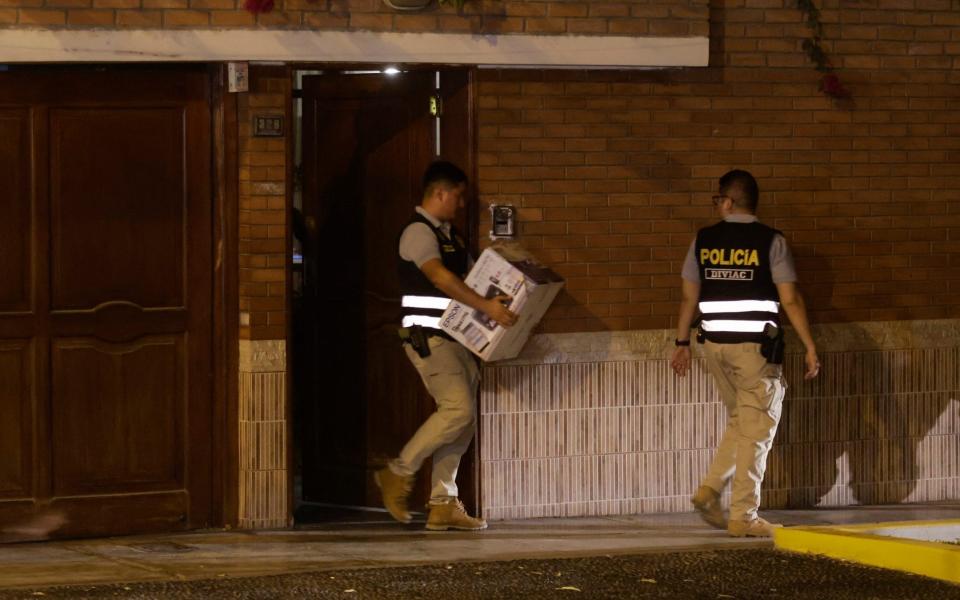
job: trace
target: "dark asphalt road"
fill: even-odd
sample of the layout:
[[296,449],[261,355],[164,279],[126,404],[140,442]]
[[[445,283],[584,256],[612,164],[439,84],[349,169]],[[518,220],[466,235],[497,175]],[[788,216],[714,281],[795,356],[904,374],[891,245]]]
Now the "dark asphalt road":
[[750,549],[686,553],[653,554],[566,559],[528,560],[333,571],[278,576],[198,581],[0,591],[0,600],[29,598],[232,599],[271,599],[284,598],[393,600],[398,599],[490,600],[503,599],[612,599],[637,598],[706,599],[803,599],[858,600],[889,599],[960,600],[960,586],[920,577],[819,558],[787,554],[765,549]]

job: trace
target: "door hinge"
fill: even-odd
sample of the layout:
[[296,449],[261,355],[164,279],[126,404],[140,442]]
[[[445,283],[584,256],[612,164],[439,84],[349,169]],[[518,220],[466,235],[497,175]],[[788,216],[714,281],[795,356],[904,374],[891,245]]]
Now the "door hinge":
[[429,100],[429,112],[432,117],[441,117],[443,108],[442,105],[442,98],[437,95],[432,95]]

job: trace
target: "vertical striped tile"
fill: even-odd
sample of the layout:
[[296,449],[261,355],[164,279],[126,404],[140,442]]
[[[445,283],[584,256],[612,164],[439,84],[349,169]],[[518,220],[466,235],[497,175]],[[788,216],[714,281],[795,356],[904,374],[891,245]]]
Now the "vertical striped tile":
[[250,529],[281,528],[289,525],[287,500],[288,490],[286,422],[286,372],[285,345],[282,340],[256,341],[241,340],[239,402],[239,414],[240,496],[239,511],[240,527]]
[[[688,511],[688,500],[706,469],[725,426],[726,413],[702,362],[696,359],[689,378],[675,378],[665,358],[645,357],[632,360],[486,366],[481,391],[483,434],[481,465],[484,515],[490,519],[621,514]],[[843,350],[822,352],[823,377],[804,382],[802,355],[788,355],[785,367],[790,384],[778,435],[769,457],[764,487],[764,506],[775,508],[932,501],[960,498],[960,350],[956,347],[921,347],[865,351]]]

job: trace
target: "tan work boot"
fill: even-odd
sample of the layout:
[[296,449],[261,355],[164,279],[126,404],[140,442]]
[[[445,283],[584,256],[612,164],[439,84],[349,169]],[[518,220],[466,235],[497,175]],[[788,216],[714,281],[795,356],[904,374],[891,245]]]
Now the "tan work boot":
[[696,492],[691,498],[691,502],[704,522],[715,528],[719,529],[723,529],[727,528],[727,522],[721,505],[719,493],[707,486],[700,486]]
[[403,476],[395,474],[388,466],[374,473],[374,479],[381,492],[383,504],[393,518],[402,523],[411,523],[412,517],[407,506],[407,500],[412,488],[413,476]]
[[466,512],[463,503],[457,499],[447,503],[430,505],[430,510],[427,522],[426,529],[434,531],[443,531],[451,529],[460,530],[481,530],[487,528],[486,520],[469,516]]
[[758,517],[750,521],[734,520],[729,521],[727,528],[728,534],[733,537],[772,537],[775,529],[782,527],[782,525],[770,523],[762,518]]

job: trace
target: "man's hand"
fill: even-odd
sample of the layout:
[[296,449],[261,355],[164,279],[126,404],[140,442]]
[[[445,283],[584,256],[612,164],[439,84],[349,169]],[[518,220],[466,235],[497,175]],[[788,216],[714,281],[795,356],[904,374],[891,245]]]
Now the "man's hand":
[[671,366],[675,373],[681,377],[685,376],[690,367],[691,361],[691,350],[689,344],[691,326],[697,309],[697,304],[700,292],[700,283],[682,279],[681,293],[682,297],[677,325],[676,340],[686,340],[688,345],[676,347],[671,360]]
[[680,346],[675,349],[671,361],[671,367],[678,376],[683,377],[685,376],[690,367],[691,361],[691,351],[689,346]]
[[815,350],[808,350],[805,355],[805,362],[807,370],[804,377],[808,380],[815,378],[819,373],[821,365]]
[[420,267],[423,272],[436,287],[451,298],[482,312],[502,326],[509,327],[515,324],[518,316],[506,308],[502,302],[509,302],[513,299],[507,295],[500,295],[487,299],[479,295],[464,283],[465,282],[444,267],[440,259],[431,259]]
[[504,327],[509,327],[515,324],[517,320],[517,315],[510,311],[504,304],[504,302],[508,303],[511,301],[511,297],[507,295],[499,295],[487,300],[481,310],[488,316]]

